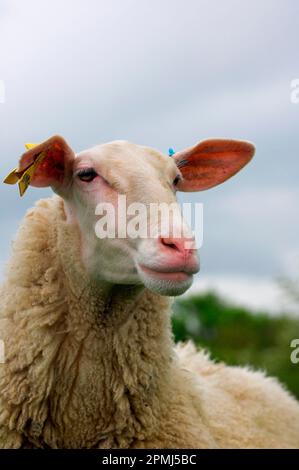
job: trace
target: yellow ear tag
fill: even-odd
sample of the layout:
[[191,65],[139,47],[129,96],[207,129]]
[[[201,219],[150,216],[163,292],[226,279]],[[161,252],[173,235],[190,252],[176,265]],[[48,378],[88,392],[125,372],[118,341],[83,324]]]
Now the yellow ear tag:
[[19,175],[18,170],[19,169],[15,168],[7,175],[3,181],[4,183],[9,184],[15,184],[17,183],[19,179]]
[[[23,196],[29,185],[34,172],[38,164],[43,160],[46,155],[44,152],[40,152],[35,159],[28,167],[21,171],[16,168],[4,179],[4,183],[10,184],[14,184],[18,182],[20,196]],[[33,144],[29,143],[25,145],[26,149],[28,150],[34,147],[39,144]]]
[[18,182],[20,196],[23,196],[29,185],[36,168],[41,161],[45,158],[46,154],[42,151],[36,158],[32,164],[23,172],[21,177]]
[[26,143],[25,146],[27,150],[31,150],[30,149],[35,147],[36,146],[40,144],[34,143]]

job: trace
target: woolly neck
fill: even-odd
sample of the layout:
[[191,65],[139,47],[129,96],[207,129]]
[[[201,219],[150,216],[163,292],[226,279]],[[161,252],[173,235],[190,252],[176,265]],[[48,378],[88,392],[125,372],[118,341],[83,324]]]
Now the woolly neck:
[[[139,299],[144,295],[148,295],[143,286],[127,285],[112,285],[91,278],[86,271],[80,258],[81,248],[80,232],[77,226],[67,222],[63,207],[63,201],[59,200],[60,221],[57,225],[57,243],[58,251],[61,261],[61,267],[65,275],[66,285],[70,296],[85,310],[87,305],[94,305],[96,310],[96,315],[93,308],[91,314],[90,321],[95,321],[99,327],[117,327],[127,321]],[[161,296],[156,296],[160,301]]]
[[[163,414],[167,412],[172,395],[173,367],[174,360],[170,318],[169,299],[140,288],[124,286],[114,286],[110,289],[89,278],[80,260],[80,235],[76,227],[67,223],[62,198],[56,197],[40,202],[25,219],[17,246],[19,251],[15,259],[20,258],[20,250],[28,251],[29,239],[32,263],[38,267],[45,265],[37,286],[28,284],[29,291],[34,293],[36,305],[28,305],[27,326],[29,334],[24,336],[23,349],[32,347],[32,341],[39,341],[40,354],[38,362],[27,360],[24,375],[19,377],[20,384],[26,381],[28,394],[20,405],[16,393],[15,428],[21,430],[28,440],[36,446],[65,447],[129,447],[137,437],[148,439],[156,433]],[[22,312],[19,319],[15,313],[12,328],[22,327]],[[40,247],[47,245],[48,258]],[[2,399],[12,402],[12,397],[8,395]],[[37,234],[38,243],[31,239]],[[30,308],[36,310],[30,317]],[[11,274],[15,272],[13,260]],[[26,272],[33,272],[29,265]]]

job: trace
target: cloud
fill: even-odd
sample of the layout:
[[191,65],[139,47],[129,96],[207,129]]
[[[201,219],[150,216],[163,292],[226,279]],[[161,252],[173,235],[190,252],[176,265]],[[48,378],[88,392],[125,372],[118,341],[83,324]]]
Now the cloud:
[[[262,188],[251,186],[240,188],[237,183],[228,184],[228,189],[220,188],[214,192],[201,193],[190,196],[193,201],[203,202],[204,206],[204,242],[201,249],[202,271],[204,275],[221,274],[227,273],[229,276],[235,273],[239,273],[243,276],[249,276],[276,277],[282,275],[293,275],[297,265],[297,273],[299,269],[299,265],[295,257],[291,263],[291,253],[298,253],[299,220],[297,216],[297,209],[299,202],[299,190],[294,188]],[[185,195],[180,200],[185,201],[190,197]]]
[[188,297],[198,293],[215,292],[225,300],[230,302],[238,306],[249,308],[257,312],[266,312],[274,315],[284,313],[292,314],[298,316],[299,312],[299,308],[298,304],[288,297],[279,286],[278,282],[261,277],[245,276],[247,277],[237,276],[224,276],[214,276],[212,277],[206,276],[194,283],[192,287],[183,296]]
[[288,222],[297,223],[297,221],[292,220],[294,214],[294,210],[299,202],[299,189],[295,188],[256,188],[252,187],[240,191],[237,196],[232,193],[228,194],[218,202],[217,210],[220,212],[226,211],[226,213],[238,218],[241,224],[246,223],[252,224],[253,216],[258,223],[266,217],[270,220],[277,222],[281,225]]

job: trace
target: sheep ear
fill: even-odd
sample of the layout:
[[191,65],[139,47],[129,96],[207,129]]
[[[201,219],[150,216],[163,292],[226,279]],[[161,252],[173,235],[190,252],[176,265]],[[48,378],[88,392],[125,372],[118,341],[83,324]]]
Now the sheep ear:
[[9,174],[4,181],[9,184],[13,184],[18,182],[21,196],[24,194],[28,186],[43,187],[51,186],[58,194],[63,193],[63,189],[67,187],[69,181],[72,173],[72,167],[75,156],[73,151],[61,136],[54,136],[40,144],[29,144],[25,146],[30,149],[22,155],[20,159],[18,168]]
[[253,157],[255,150],[254,146],[250,143],[245,141],[221,139],[210,139],[200,142],[192,147],[177,153],[174,156],[175,161],[183,176],[182,181],[178,183],[177,188],[181,191],[199,191],[208,189],[222,183],[242,169]]

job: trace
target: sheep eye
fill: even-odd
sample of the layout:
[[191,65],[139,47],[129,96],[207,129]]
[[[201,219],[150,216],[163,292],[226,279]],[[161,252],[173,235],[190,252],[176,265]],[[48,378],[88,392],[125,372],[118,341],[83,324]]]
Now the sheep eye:
[[93,168],[88,168],[86,169],[80,170],[77,174],[78,178],[82,181],[86,182],[90,182],[97,176],[98,176],[96,172]]
[[176,186],[180,180],[181,179],[180,175],[177,175],[173,181],[173,185]]

